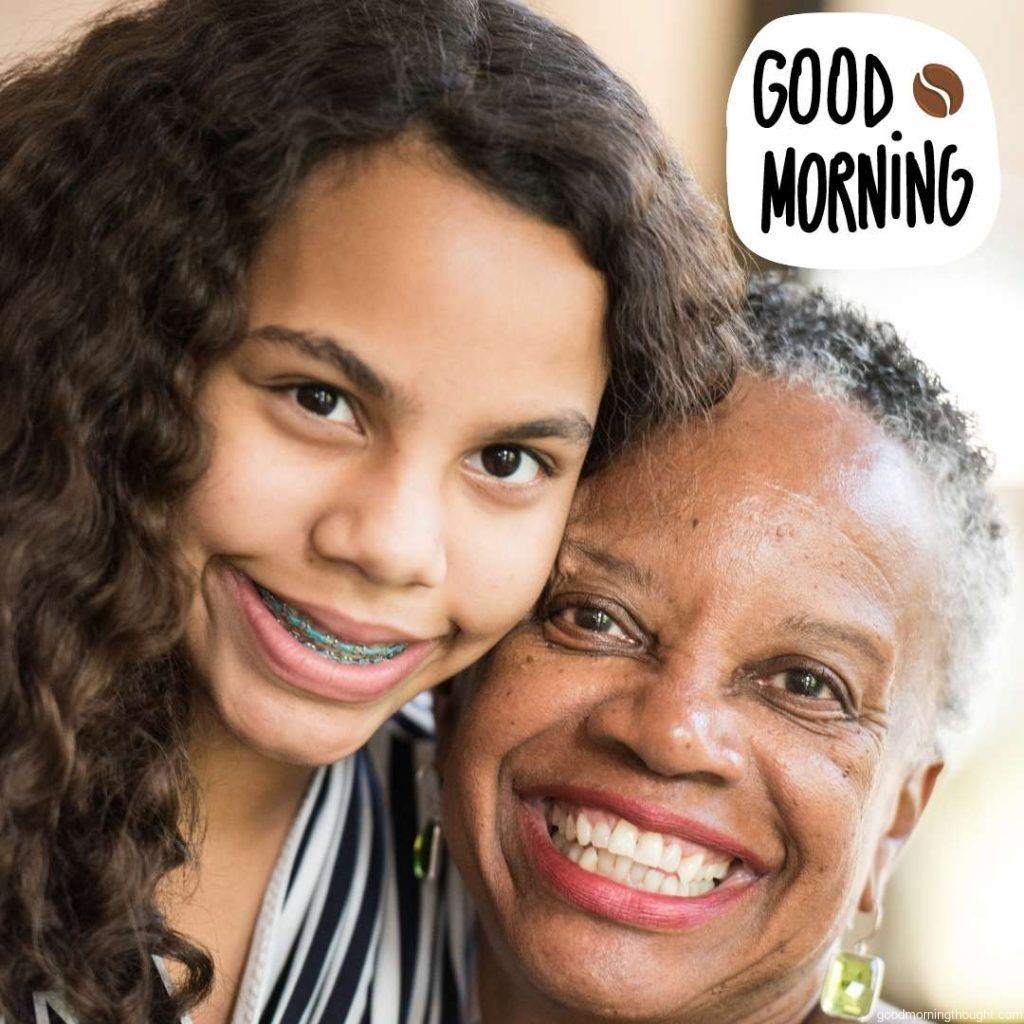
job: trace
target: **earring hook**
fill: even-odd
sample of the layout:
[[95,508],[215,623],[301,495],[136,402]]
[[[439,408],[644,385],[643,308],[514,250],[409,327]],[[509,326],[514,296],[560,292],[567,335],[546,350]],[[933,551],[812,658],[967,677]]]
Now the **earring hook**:
[[867,943],[875,936],[881,925],[883,916],[881,900],[875,902],[872,913],[871,925],[867,933],[855,942],[854,947],[854,951],[859,955],[864,955],[867,947]]

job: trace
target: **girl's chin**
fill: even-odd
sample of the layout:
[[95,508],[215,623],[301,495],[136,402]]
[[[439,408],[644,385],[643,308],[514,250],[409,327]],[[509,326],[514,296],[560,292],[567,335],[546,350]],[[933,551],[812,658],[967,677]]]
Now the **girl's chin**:
[[290,765],[312,767],[333,763],[348,756],[364,744],[376,728],[381,713],[366,707],[328,706],[285,691],[271,682],[244,672],[224,674],[207,690],[219,727],[230,737],[230,741],[263,758]]

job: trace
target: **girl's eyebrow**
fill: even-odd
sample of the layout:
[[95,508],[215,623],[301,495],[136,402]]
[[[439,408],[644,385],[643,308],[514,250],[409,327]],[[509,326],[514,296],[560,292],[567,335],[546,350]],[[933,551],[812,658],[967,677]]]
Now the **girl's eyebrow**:
[[[386,379],[354,352],[330,335],[319,334],[275,324],[268,324],[252,329],[248,334],[248,338],[289,345],[309,357],[328,364],[345,375],[355,385],[375,398],[412,408],[416,405],[411,398],[403,395],[400,388]],[[491,426],[484,434],[495,443],[546,438],[560,438],[585,449],[592,439],[593,426],[585,415],[577,410],[569,409],[548,417],[516,423]]]
[[587,448],[592,438],[594,428],[585,415],[577,410],[570,409],[550,417],[510,424],[497,425],[488,429],[485,436],[493,443],[553,438],[562,439],[580,447]]
[[248,338],[286,344],[314,359],[327,363],[350,379],[357,386],[378,400],[411,404],[401,396],[399,390],[350,349],[329,335],[318,334],[274,324],[269,324],[255,328],[248,333]]

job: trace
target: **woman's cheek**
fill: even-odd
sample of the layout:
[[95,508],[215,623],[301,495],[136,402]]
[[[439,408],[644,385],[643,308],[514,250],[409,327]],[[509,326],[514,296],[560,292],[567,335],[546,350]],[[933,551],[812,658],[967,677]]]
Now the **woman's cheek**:
[[[829,750],[819,749],[817,740],[801,744],[779,742],[763,748],[765,755],[762,759],[775,811],[788,838],[794,871],[787,888],[798,918],[840,919],[862,873],[862,858],[857,852],[863,847],[864,810],[874,776],[874,759],[869,748],[860,749],[860,744],[832,743]],[[814,933],[797,927],[797,935]]]

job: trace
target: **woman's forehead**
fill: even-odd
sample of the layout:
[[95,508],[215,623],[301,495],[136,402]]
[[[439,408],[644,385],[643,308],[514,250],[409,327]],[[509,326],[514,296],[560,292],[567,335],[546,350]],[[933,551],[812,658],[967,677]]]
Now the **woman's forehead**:
[[733,555],[762,549],[767,538],[786,549],[787,558],[798,553],[823,565],[862,562],[862,572],[874,570],[900,591],[928,584],[938,557],[939,531],[930,486],[906,449],[857,407],[819,396],[807,389],[746,376],[707,421],[694,422],[660,433],[584,484],[567,535],[613,549],[650,550],[653,558],[664,559],[668,554],[714,562],[714,548]]

